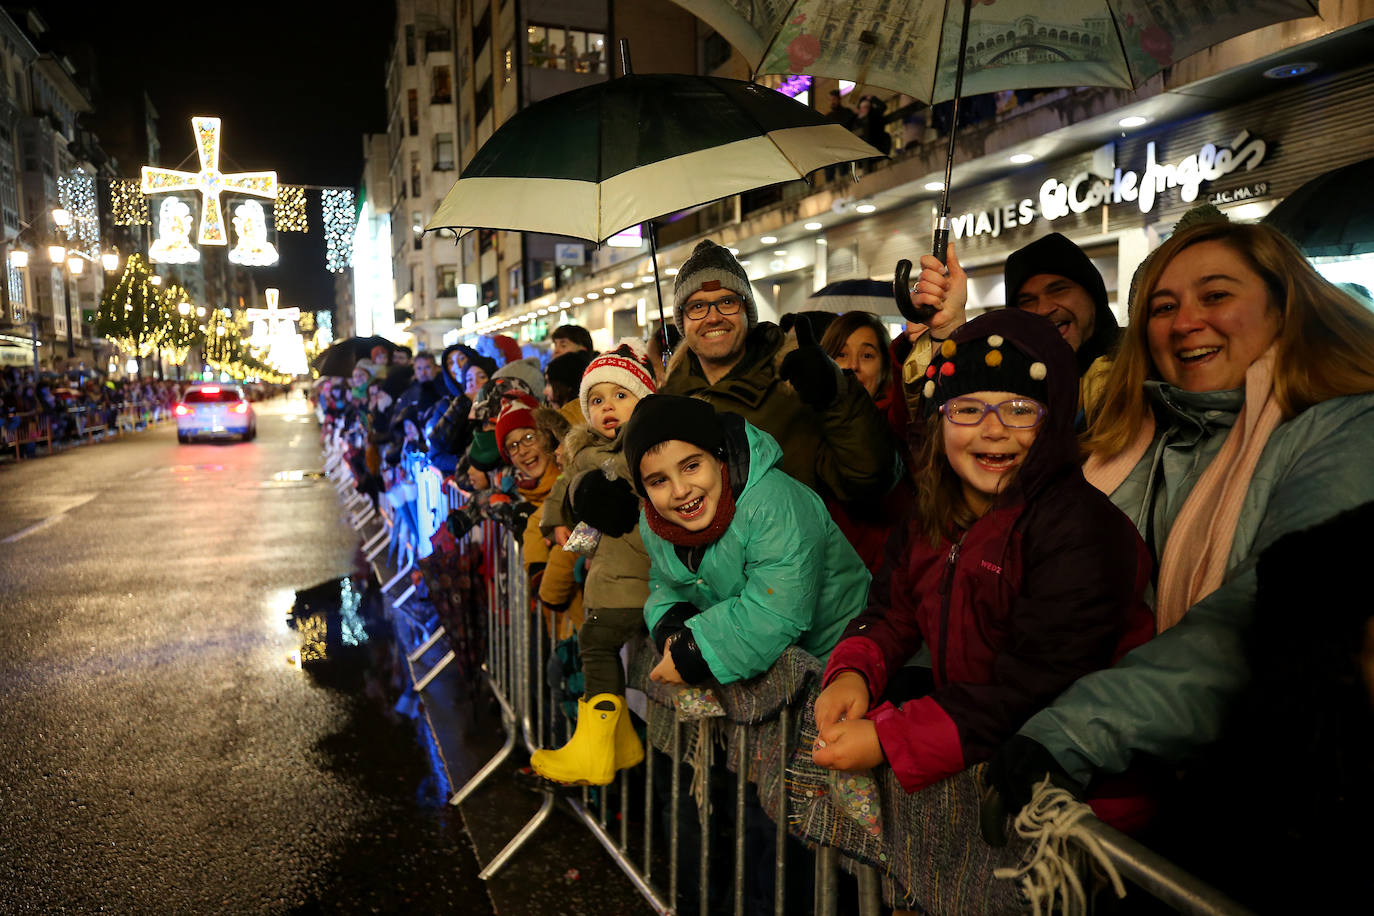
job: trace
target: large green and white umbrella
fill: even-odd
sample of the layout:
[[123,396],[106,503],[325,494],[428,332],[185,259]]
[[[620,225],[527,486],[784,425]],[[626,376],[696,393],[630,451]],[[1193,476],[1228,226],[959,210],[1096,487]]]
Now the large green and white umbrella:
[[[928,104],[954,100],[938,227],[931,250],[943,262],[948,238],[948,209],[960,97],[1002,90],[1075,86],[1099,86],[1133,89],[1180,59],[1231,37],[1277,22],[1318,14],[1316,0],[1191,0],[1162,3],[1150,0],[784,0],[672,0],[711,26],[741,53],[755,74],[804,74],[847,80],[899,92]],[[899,309],[912,322],[926,322],[932,312],[915,310],[905,293],[912,262],[902,259],[895,269],[894,295]]]
[[673,74],[632,74],[551,97],[522,110],[500,126],[461,173],[426,228],[465,230],[484,228],[539,232],[573,237],[599,243],[622,230],[657,217],[747,191],[801,178],[825,166],[883,156],[881,152],[802,103],[760,85],[727,79]]

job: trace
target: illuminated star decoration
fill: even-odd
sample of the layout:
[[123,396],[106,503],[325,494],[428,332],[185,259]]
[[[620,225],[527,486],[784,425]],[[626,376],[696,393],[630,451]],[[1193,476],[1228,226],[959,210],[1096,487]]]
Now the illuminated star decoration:
[[233,173],[227,174],[219,171],[221,120],[213,117],[197,117],[192,119],[201,168],[199,172],[186,172],[146,166],[142,168],[142,190],[145,195],[181,191],[198,191],[202,196],[202,209],[198,242],[202,245],[228,245],[228,240],[221,211],[220,192],[231,191],[263,198],[275,199],[277,195],[277,180],[275,171]]
[[309,228],[306,206],[305,188],[297,186],[280,186],[274,206],[274,224],[278,232],[308,232]]
[[93,260],[98,259],[100,252],[100,229],[95,196],[95,180],[82,169],[74,168],[69,176],[61,176],[57,179],[59,204],[70,213],[70,221],[63,230],[68,240],[77,240],[77,244],[67,246],[82,252]]
[[248,266],[266,266],[278,262],[278,253],[275,248],[267,239],[266,217],[262,205],[257,201],[249,200],[235,206],[232,222],[238,242],[228,253],[228,258],[231,262]]
[[117,178],[109,181],[112,217],[114,225],[121,226],[150,225],[151,221],[146,199],[143,194],[140,180]]
[[351,266],[352,262],[355,215],[354,194],[351,189],[326,189],[321,192],[324,229],[327,249],[326,254],[326,266],[329,271],[339,273]]

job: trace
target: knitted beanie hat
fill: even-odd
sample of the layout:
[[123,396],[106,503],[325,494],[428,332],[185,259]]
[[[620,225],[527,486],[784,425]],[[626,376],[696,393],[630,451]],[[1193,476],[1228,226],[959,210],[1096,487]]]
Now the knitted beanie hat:
[[757,310],[747,273],[729,250],[708,239],[700,242],[680,269],[675,280],[673,296],[674,304],[674,319],[679,332],[685,334],[684,302],[698,291],[712,291],[727,289],[739,294],[743,301],[748,330],[758,323]]
[[523,428],[536,429],[534,411],[540,405],[534,398],[521,394],[504,401],[496,422],[496,442],[503,458],[509,462],[510,459],[506,446],[507,436],[513,431]]
[[591,361],[584,373],[580,382],[579,397],[583,415],[590,418],[589,399],[591,388],[600,383],[609,382],[621,386],[641,399],[656,391],[652,366],[641,342],[633,338],[624,338],[614,349],[600,355]]
[[623,434],[624,452],[636,491],[645,496],[640,469],[641,460],[652,447],[668,440],[682,440],[698,446],[712,455],[721,455],[724,445],[724,434],[716,410],[707,402],[699,399],[672,395],[650,394],[639,401]]
[[530,390],[537,394],[542,394],[545,378],[539,367],[539,361],[537,356],[512,360],[491,374],[490,378],[499,379],[512,377],[521,379]]
[[926,378],[923,388],[927,412],[932,413],[949,400],[980,391],[1006,392],[1034,399],[1048,406],[1049,391],[1047,365],[1027,354],[1016,344],[1017,322],[1006,320],[1016,316],[1037,317],[1017,311],[995,310],[984,314],[963,326],[957,335],[941,343],[925,374]]
[[1077,283],[1086,290],[1097,308],[1106,308],[1107,294],[1102,276],[1082,249],[1057,231],[1047,235],[1012,253],[1005,262],[1004,275],[1007,306],[1015,306],[1018,293],[1027,280],[1036,275],[1047,274],[1062,276]]

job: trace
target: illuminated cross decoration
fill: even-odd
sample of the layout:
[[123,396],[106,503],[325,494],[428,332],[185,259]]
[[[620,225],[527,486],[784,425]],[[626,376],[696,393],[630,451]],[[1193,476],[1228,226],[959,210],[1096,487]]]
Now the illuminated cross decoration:
[[144,195],[180,191],[198,191],[202,198],[202,210],[198,240],[201,245],[227,245],[228,241],[221,210],[220,192],[231,191],[274,200],[278,194],[276,171],[225,174],[219,171],[221,119],[209,117],[192,118],[201,168],[198,173],[186,172],[147,166],[142,168],[141,189]]
[[264,322],[266,333],[260,336],[255,330],[254,339],[274,339],[284,333],[290,333],[281,327],[282,323],[289,324],[300,319],[300,309],[296,307],[285,309],[278,309],[279,290],[275,288],[266,288],[265,293],[268,308],[250,308],[246,310],[247,319],[251,322]]

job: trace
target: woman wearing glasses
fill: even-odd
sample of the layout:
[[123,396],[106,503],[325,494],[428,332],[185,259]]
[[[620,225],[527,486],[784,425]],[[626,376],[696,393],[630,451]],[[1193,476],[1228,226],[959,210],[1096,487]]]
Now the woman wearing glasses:
[[[886,761],[906,791],[916,791],[988,758],[1022,723],[1083,674],[1105,667],[1152,634],[1151,614],[1142,599],[1150,569],[1145,545],[1128,519],[1082,477],[1073,429],[1078,385],[1073,353],[1048,321],[1016,310],[998,310],[966,324],[941,345],[927,373],[924,394],[933,419],[916,462],[917,506],[903,535],[893,537],[883,569],[870,588],[868,610],[851,623],[829,661],[815,711],[819,734],[814,761],[837,771],[865,769]],[[924,644],[932,656],[931,683],[914,685],[902,665]]]

